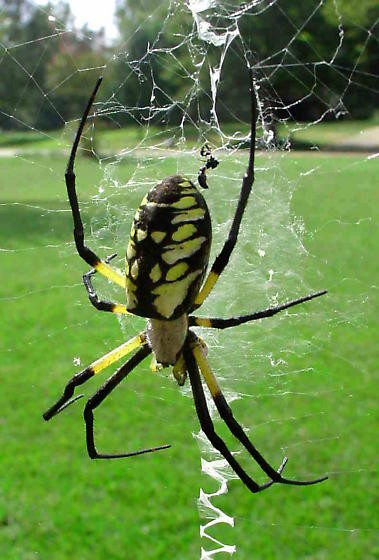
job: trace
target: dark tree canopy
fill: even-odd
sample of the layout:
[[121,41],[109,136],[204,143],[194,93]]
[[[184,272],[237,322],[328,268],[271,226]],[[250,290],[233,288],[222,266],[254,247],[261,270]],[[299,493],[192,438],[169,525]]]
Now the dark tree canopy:
[[[106,45],[102,32],[95,33],[87,29],[69,31],[73,26],[73,18],[68,4],[37,6],[29,0],[0,0],[0,129],[27,128],[54,129],[77,117],[86,101],[89,89],[97,75],[103,73],[105,78],[101,97],[121,104],[127,111],[116,117],[121,123],[126,120],[144,122],[153,99],[158,123],[168,122],[177,124],[186,119],[208,118],[212,107],[209,67],[219,63],[220,50],[196,38],[194,19],[185,2],[146,0],[117,0],[116,19],[120,35],[118,43],[111,46]],[[237,38],[228,50],[223,64],[217,98],[217,117],[224,122],[246,119],[249,111],[247,97],[240,94],[246,89],[246,66],[244,53],[248,52],[270,109],[275,118],[307,121],[344,115],[359,118],[369,117],[375,109],[374,77],[376,73],[377,49],[375,20],[379,11],[376,0],[338,0],[338,13],[333,2],[279,0],[260,4],[243,15],[237,23],[244,44]],[[211,23],[220,27],[225,13],[220,1],[220,18]],[[228,1],[229,7],[242,5],[240,1]],[[50,21],[47,15],[53,11],[56,21]]]

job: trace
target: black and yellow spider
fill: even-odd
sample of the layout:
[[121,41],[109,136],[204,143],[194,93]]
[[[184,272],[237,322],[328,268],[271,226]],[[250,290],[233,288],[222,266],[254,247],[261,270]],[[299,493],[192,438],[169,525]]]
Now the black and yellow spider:
[[[184,384],[188,372],[200,426],[213,446],[221,453],[245,485],[254,493],[266,489],[274,483],[297,485],[310,485],[326,480],[326,476],[315,480],[303,481],[285,479],[282,474],[287,457],[276,471],[256,449],[232,414],[207,360],[205,345],[190,328],[195,326],[222,329],[274,315],[293,306],[323,295],[325,290],[283,304],[247,315],[227,319],[197,317],[190,313],[199,308],[213,289],[220,275],[226,266],[237,240],[242,218],[254,180],[254,163],[257,111],[252,76],[250,72],[251,132],[249,160],[229,235],[205,280],[212,236],[210,215],[204,198],[190,180],[181,176],[171,176],[152,188],[142,201],[135,215],[126,254],[125,277],[109,265],[110,257],[102,260],[84,244],[84,232],[75,187],[74,162],[81,135],[101,81],[99,78],[82,117],[71,152],[65,176],[69,200],[74,222],[74,238],[78,253],[92,268],[83,278],[90,301],[98,310],[116,313],[139,315],[147,319],[147,329],[94,362],[82,371],[74,375],[65,387],[62,397],[43,414],[47,421],[83,395],[73,397],[75,388],[129,353],[135,351],[132,357],[113,374],[87,402],[84,411],[88,455],[94,459],[107,459],[133,456],[171,447],[166,445],[116,455],[99,453],[95,447],[93,427],[93,412],[122,380],[145,358],[152,353],[157,363],[165,367],[173,365],[173,373],[179,385]],[[220,415],[230,430],[271,479],[260,486],[245,471],[215,431],[207,406],[199,369],[211,394]],[[126,290],[126,305],[100,300],[92,284],[92,277],[96,271]],[[206,171],[216,166],[217,162],[206,145],[201,154],[207,157],[206,163],[200,170],[198,180],[201,187],[207,188]]]

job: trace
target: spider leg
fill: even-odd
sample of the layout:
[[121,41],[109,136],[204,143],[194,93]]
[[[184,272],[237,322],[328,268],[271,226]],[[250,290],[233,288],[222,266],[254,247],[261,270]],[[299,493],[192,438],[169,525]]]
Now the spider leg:
[[[95,289],[94,288],[92,282],[92,276],[96,274],[96,269],[93,268],[89,271],[83,275],[83,282],[87,291],[89,299],[91,303],[97,310],[121,314],[131,314],[126,310],[126,305],[103,300],[100,300]],[[108,264],[110,260],[116,256],[116,252],[106,258],[104,262]]]
[[145,343],[146,338],[144,333],[141,333],[98,359],[80,372],[76,373],[70,380],[65,387],[62,396],[43,414],[43,418],[47,421],[60,412],[79,398],[81,398],[83,395],[72,398],[74,393],[75,387],[81,385],[96,374],[113,363],[140,346]]
[[[314,480],[305,481],[291,480],[283,478],[263,457],[251,442],[241,426],[234,418],[232,411],[223,395],[216,379],[208,363],[202,347],[197,340],[191,344],[192,352],[204,378],[220,415],[232,433],[241,443],[255,460],[266,474],[271,478],[273,482],[285,484],[306,486],[325,481],[329,477],[325,476]],[[287,461],[286,457],[283,462]]]
[[[189,374],[195,405],[201,428],[210,442],[223,456],[244,484],[248,487],[251,492],[256,493],[265,490],[273,484],[274,479],[262,485],[257,484],[246,472],[237,461],[229,450],[224,442],[215,431],[208,409],[196,361],[188,339],[186,340],[183,351],[186,366]],[[286,458],[280,466],[278,471],[274,471],[276,477],[279,477],[286,464]]]
[[74,171],[74,166],[77,149],[79,145],[80,140],[88,115],[93,103],[102,80],[101,76],[97,82],[89,100],[80,122],[76,136],[72,148],[65,175],[66,185],[74,223],[74,238],[77,250],[79,254],[88,264],[113,282],[125,288],[126,284],[125,277],[99,258],[95,253],[84,244],[84,231],[76,191],[76,177]]
[[97,408],[110,393],[146,356],[150,354],[151,350],[147,344],[144,344],[134,355],[111,376],[87,402],[84,411],[84,417],[86,425],[86,439],[88,454],[93,459],[108,459],[128,457],[156,451],[171,447],[168,444],[121,454],[108,454],[98,453],[95,446],[94,437],[94,432],[93,428],[94,422],[93,410]]
[[274,316],[276,314],[284,310],[328,293],[324,290],[293,300],[292,300],[280,305],[250,314],[225,319],[221,318],[210,318],[191,316],[189,318],[189,326],[196,326],[220,329],[223,329],[236,326],[247,322]]
[[243,178],[239,199],[229,234],[220,253],[217,256],[208,275],[204,284],[196,297],[194,308],[198,308],[210,294],[220,275],[227,265],[231,254],[237,241],[240,225],[254,181],[254,167],[255,147],[256,131],[257,109],[253,81],[252,71],[250,70],[249,74],[251,84],[250,88],[251,110],[251,124],[250,147],[248,167]]

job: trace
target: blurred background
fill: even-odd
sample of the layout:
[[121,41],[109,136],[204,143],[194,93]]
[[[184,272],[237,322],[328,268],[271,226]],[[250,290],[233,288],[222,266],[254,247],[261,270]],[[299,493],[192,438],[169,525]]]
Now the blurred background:
[[[378,557],[375,378],[377,317],[377,245],[379,121],[378,102],[378,5],[374,0],[253,0],[245,2],[230,0],[117,0],[113,3],[0,0],[0,247],[1,359],[0,556],[6,560],[53,559],[158,559],[228,558],[233,552],[240,559],[373,559]],[[64,181],[65,166],[78,124],[98,75],[104,76],[76,161],[77,185],[88,245],[103,257],[117,251],[115,266],[121,271],[133,214],[146,191],[167,175],[181,173],[195,180],[202,161],[199,150],[207,141],[221,165],[209,175],[206,197],[213,218],[213,259],[227,236],[246,165],[250,123],[248,65],[252,68],[259,109],[255,182],[231,264],[200,311],[203,316],[237,316],[326,288],[329,295],[272,318],[219,333],[198,329],[208,346],[210,361],[234,412],[268,462],[277,466],[288,455],[287,477],[310,478],[330,474],[328,482],[307,488],[275,487],[253,496],[202,439],[189,387],[178,388],[169,369],[154,374],[144,362],[96,412],[96,436],[100,450],[116,453],[171,442],[171,450],[120,461],[90,462],[84,445],[83,399],[47,424],[41,414],[57,399],[70,376],[142,329],[145,321],[97,312],[88,301],[81,279],[87,267],[76,253]],[[255,480],[262,483],[266,478],[214,415],[215,426]],[[124,303],[124,293],[100,277],[94,280],[102,298]],[[111,368],[82,387],[88,398],[115,368]]]

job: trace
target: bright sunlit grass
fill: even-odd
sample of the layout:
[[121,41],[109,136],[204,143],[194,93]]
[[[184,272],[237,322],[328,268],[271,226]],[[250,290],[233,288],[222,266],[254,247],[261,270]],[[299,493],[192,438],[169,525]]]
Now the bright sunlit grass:
[[[172,449],[149,456],[117,461],[90,462],[85,449],[82,400],[47,424],[41,414],[60,394],[65,383],[77,369],[72,360],[79,356],[83,367],[143,327],[142,318],[127,319],[124,334],[114,316],[97,312],[88,302],[80,277],[87,267],[74,252],[71,217],[67,203],[63,178],[65,158],[35,156],[31,159],[1,158],[0,249],[2,321],[0,325],[2,433],[0,519],[0,557],[5,560],[28,560],[32,558],[59,560],[76,559],[191,560],[199,557],[199,524],[196,502],[201,484],[214,489],[213,483],[201,478],[199,451],[191,433],[199,428],[192,400],[183,396],[166,371],[154,376],[145,362],[96,413],[96,434],[100,449],[112,451],[130,450],[157,444],[172,443]],[[303,239],[308,252],[299,280],[281,275],[279,298],[304,295],[305,287],[330,290],[327,297],[297,312],[298,316],[281,317],[220,334],[210,349],[210,359],[226,390],[239,390],[247,395],[233,404],[235,412],[259,448],[272,463],[279,463],[284,451],[289,454],[288,476],[312,476],[331,471],[330,481],[307,489],[276,487],[255,497],[238,481],[229,482],[229,493],[216,503],[236,519],[235,529],[221,527],[212,533],[224,542],[237,545],[237,558],[287,559],[374,558],[375,498],[373,491],[375,474],[374,377],[377,316],[374,311],[375,257],[375,222],[378,204],[374,200],[379,162],[361,157],[291,154],[281,160],[281,172],[297,185],[291,204],[291,215],[303,217],[307,233]],[[236,250],[246,272],[237,279],[244,286],[232,306],[235,313],[266,306],[267,301],[259,303],[246,271],[260,266],[254,246],[250,250],[248,230],[261,219],[252,200],[243,223],[244,238]],[[104,174],[93,161],[78,161],[78,190],[88,224],[90,214],[104,215],[105,205],[87,205]],[[232,205],[214,183],[206,195],[222,222],[231,217],[239,186],[238,182],[230,183]],[[208,309],[225,316],[228,292],[233,293],[236,270],[218,285],[220,300],[212,300]],[[261,358],[271,353],[286,360],[291,375],[275,378]],[[119,182],[128,181],[135,169],[135,160],[117,167]],[[92,240],[101,255],[112,253],[108,237]],[[106,372],[83,387],[86,396],[91,395],[105,378]],[[142,193],[135,191],[122,203],[130,209],[137,207]],[[162,177],[176,170],[176,163],[168,159],[161,164]],[[261,482],[265,476],[242,454],[243,462]],[[257,183],[265,174],[266,158],[258,156]],[[109,286],[96,277],[98,289],[109,296]],[[226,177],[231,173],[227,161],[219,173]],[[218,247],[226,228],[214,235]],[[111,292],[123,303],[123,292]],[[118,250],[121,264],[125,242]],[[250,345],[244,353],[241,339]],[[233,450],[239,447],[228,437]],[[130,227],[125,218],[125,233]]]
[[[158,127],[154,125],[145,128],[131,124],[120,128],[104,129],[104,123],[98,120],[95,136],[95,149],[101,155],[113,155],[123,150],[138,147],[155,146],[160,149],[169,148],[174,149],[178,144],[183,147],[181,130],[176,126]],[[299,143],[318,146],[322,148],[339,143],[358,135],[361,131],[379,125],[379,113],[377,112],[370,119],[360,120],[343,120],[327,121],[318,123],[294,122],[290,121],[286,124],[279,124],[277,133],[279,139],[284,140],[290,137],[295,146]],[[40,150],[56,151],[60,153],[64,150],[68,152],[78,123],[74,122],[67,127],[59,130],[43,132],[39,131],[3,131],[0,137],[0,149],[4,148],[34,152]],[[236,142],[249,134],[249,123],[222,123],[221,127],[223,134],[229,137],[235,137]],[[185,145],[190,149],[194,142],[203,143],[201,135],[191,126],[184,126]],[[220,139],[218,134],[207,131],[207,140],[216,146],[220,145]]]

